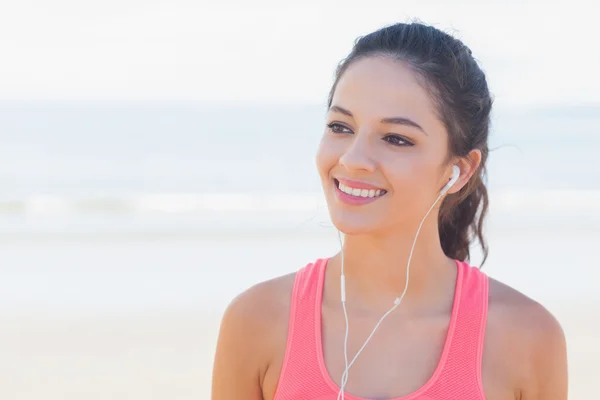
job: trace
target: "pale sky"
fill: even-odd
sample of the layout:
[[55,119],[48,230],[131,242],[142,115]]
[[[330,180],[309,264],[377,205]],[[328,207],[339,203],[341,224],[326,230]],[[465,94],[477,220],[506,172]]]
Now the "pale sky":
[[348,53],[356,37],[388,24],[415,18],[456,33],[470,47],[487,72],[490,85],[498,106],[600,103],[600,54],[597,50],[599,34],[596,28],[599,7],[586,0],[533,2],[521,1],[382,1],[378,0],[344,1],[251,1],[107,0],[94,2],[77,0],[0,0],[0,101],[58,100],[143,101],[255,102],[318,103],[324,101],[337,63]]

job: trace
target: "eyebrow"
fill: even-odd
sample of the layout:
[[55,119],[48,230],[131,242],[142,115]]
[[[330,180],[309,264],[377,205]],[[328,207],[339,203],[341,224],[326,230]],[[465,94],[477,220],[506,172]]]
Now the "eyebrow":
[[[386,118],[381,119],[381,123],[402,125],[409,126],[413,127],[418,129],[426,135],[428,135],[423,128],[419,124],[408,118],[402,117],[392,117]],[[350,111],[346,109],[336,105],[332,105],[329,109],[329,111],[339,112],[340,113],[348,116],[353,118],[353,114]]]

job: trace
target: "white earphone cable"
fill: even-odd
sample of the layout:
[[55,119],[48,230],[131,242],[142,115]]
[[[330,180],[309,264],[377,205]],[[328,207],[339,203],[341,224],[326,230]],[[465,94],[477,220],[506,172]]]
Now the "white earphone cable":
[[344,254],[341,234],[338,229],[338,236],[340,241],[341,253],[341,288],[342,306],[345,319],[346,327],[344,342],[344,349],[345,369],[342,375],[340,387],[337,399],[345,400],[345,388],[348,378],[349,370],[372,337],[385,318],[397,308],[403,299],[407,291],[410,272],[410,264],[418,236],[425,220],[440,199],[445,194],[446,188],[452,185],[448,184],[441,192],[422,220],[416,233],[409,255],[406,271],[406,280],[404,289],[400,297],[396,298],[393,305],[380,319],[362,346],[358,351],[350,363],[348,363],[348,358],[347,349],[349,333],[349,324],[346,306],[345,279],[344,270]]

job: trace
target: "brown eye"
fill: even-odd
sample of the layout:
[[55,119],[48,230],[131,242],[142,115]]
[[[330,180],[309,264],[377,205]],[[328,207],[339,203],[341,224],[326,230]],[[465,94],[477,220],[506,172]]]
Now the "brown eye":
[[[351,133],[351,131],[346,127],[338,123],[331,123],[327,125],[330,130],[335,133]],[[342,130],[346,129],[347,131],[345,132]]]
[[414,144],[408,141],[400,136],[396,135],[389,135],[384,138],[384,140],[396,146],[413,146]]

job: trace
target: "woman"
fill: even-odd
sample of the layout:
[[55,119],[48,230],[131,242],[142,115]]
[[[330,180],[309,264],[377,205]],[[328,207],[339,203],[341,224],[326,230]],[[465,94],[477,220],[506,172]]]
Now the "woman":
[[359,39],[348,57],[339,66],[329,98],[326,125],[316,160],[331,219],[344,238],[342,250],[331,258],[319,259],[294,273],[255,285],[237,297],[224,313],[214,363],[212,400],[370,399],[437,400],[563,400],[567,398],[567,368],[565,338],[558,321],[539,304],[468,264],[471,239],[475,235],[488,255],[482,228],[489,198],[483,180],[488,150],[488,131],[492,103],[485,76],[465,44],[432,27],[416,23],[391,25]]

